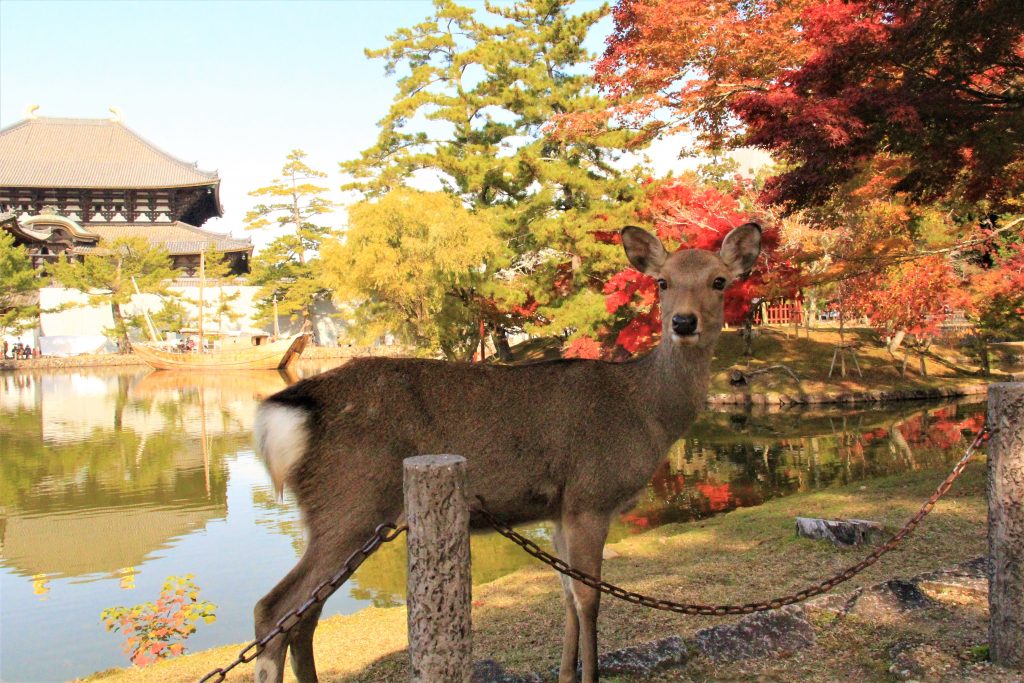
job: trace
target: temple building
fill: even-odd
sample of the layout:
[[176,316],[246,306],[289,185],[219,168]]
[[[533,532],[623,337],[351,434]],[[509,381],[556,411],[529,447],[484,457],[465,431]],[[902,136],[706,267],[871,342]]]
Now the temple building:
[[124,125],[118,112],[110,119],[47,118],[34,116],[34,106],[25,120],[0,130],[0,228],[12,232],[17,243],[27,246],[37,268],[60,258],[86,258],[105,243],[123,237],[140,237],[165,249],[184,276],[195,275],[201,252],[212,248],[225,253],[235,274],[247,274],[253,250],[252,242],[201,228],[208,219],[221,216],[218,175],[167,154]]

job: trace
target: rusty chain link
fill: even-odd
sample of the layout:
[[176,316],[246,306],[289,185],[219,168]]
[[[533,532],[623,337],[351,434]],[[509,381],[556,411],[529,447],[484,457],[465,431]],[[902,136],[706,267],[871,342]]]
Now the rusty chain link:
[[483,502],[473,511],[483,516],[497,532],[523,548],[525,552],[547,564],[560,573],[599,591],[631,603],[655,609],[690,615],[742,615],[771,610],[803,601],[826,592],[857,575],[875,563],[884,555],[898,546],[901,541],[912,532],[963,472],[976,449],[990,432],[988,426],[984,426],[950,473],[915,515],[883,545],[878,548],[861,561],[838,574],[819,583],[790,595],[765,601],[736,605],[708,605],[677,602],[655,598],[627,590],[575,569],[559,558],[543,550],[533,541],[515,531],[484,508]]
[[286,633],[300,622],[303,615],[311,608],[326,601],[335,590],[354,573],[358,566],[382,545],[396,539],[408,528],[404,525],[400,526],[390,523],[379,524],[365,543],[347,558],[339,571],[330,578],[317,585],[303,604],[287,613],[276,622],[275,627],[261,638],[246,645],[230,664],[213,670],[200,679],[199,683],[218,683],[225,680],[227,673],[240,664],[251,662],[266,648],[267,644],[275,638]]

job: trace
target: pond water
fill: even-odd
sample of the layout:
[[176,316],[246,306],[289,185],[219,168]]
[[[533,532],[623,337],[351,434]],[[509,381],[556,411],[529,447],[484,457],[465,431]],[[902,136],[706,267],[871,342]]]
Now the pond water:
[[[273,372],[220,375],[156,373],[136,368],[99,368],[0,375],[0,681],[60,681],[128,663],[120,634],[106,632],[98,617],[105,608],[154,601],[167,576],[192,574],[203,599],[217,604],[215,624],[202,624],[186,644],[190,651],[249,639],[252,635],[252,607],[296,562],[304,542],[293,500],[278,501],[250,443],[256,402],[287,385],[284,377]],[[773,497],[923,468],[943,469],[954,462],[983,417],[983,403],[908,404],[766,414],[708,412],[655,475],[636,508],[623,515],[613,529],[610,541],[666,523],[690,520],[758,504]],[[385,545],[327,604],[324,616],[401,603],[404,591],[404,544]],[[477,583],[490,581],[534,561],[493,533],[473,536],[473,577]],[[542,524],[524,530],[546,545],[551,528]],[[324,366],[300,367],[300,375],[324,370]]]

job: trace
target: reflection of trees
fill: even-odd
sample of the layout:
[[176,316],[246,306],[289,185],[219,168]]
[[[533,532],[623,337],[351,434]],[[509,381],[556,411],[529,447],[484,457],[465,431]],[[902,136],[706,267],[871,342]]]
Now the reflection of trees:
[[256,524],[267,528],[272,532],[289,538],[292,546],[297,554],[301,554],[305,547],[304,531],[294,502],[289,500],[279,501],[270,486],[255,486],[252,490],[252,499],[256,513]]
[[[251,434],[249,423],[256,396],[285,387],[287,381],[278,373],[245,373],[227,377],[205,374],[148,373],[103,370],[56,372],[5,378],[0,419],[0,535],[5,563],[21,573],[79,575],[97,572],[109,573],[141,563],[146,555],[175,536],[189,532],[226,513],[227,477],[226,455],[250,448]],[[78,395],[76,387],[87,386],[86,395]]]
[[[109,404],[115,411],[114,428],[96,427],[76,440],[57,443],[43,442],[42,407],[4,415],[0,423],[0,505],[4,512],[0,533],[6,563],[20,573],[74,575],[116,572],[119,568],[140,564],[148,553],[165,544],[169,538],[188,532],[225,513],[227,481],[224,454],[237,451],[246,439],[235,435],[223,435],[202,443],[178,424],[167,422],[161,431],[146,434],[125,427],[122,417],[132,405],[121,386]],[[204,470],[204,456],[209,464],[209,481]]]
[[979,429],[985,406],[977,402],[937,405],[869,406],[852,410],[790,415],[767,415],[707,413],[693,428],[690,436],[676,444],[666,463],[657,471],[637,506],[622,517],[631,528],[640,530],[666,523],[688,521],[741,507],[757,505],[771,498],[812,489],[841,485],[868,478],[891,475],[919,468],[943,468],[959,457],[966,442],[961,432]]
[[10,509],[35,512],[102,507],[136,506],[142,503],[188,505],[224,505],[226,498],[226,470],[223,464],[224,453],[238,450],[237,438],[213,438],[210,443],[211,489],[207,497],[199,445],[194,438],[177,431],[165,431],[143,436],[130,430],[95,429],[85,441],[47,445],[38,437],[38,430],[22,428],[42,419],[38,411],[26,411],[10,417],[0,428],[0,504]]

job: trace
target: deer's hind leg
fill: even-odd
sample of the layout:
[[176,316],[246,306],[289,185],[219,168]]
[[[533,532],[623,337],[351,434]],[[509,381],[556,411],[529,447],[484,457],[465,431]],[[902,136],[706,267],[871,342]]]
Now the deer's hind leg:
[[[254,613],[255,623],[255,638],[261,639],[274,628],[280,619],[303,603],[318,582],[314,577],[319,577],[323,569],[316,547],[311,544],[295,566],[272,590],[257,603]],[[284,672],[284,661],[292,631],[271,640],[257,658],[254,679],[256,683],[282,683]],[[312,670],[312,680],[316,681],[315,666],[312,661],[310,648],[310,662],[302,667],[303,671]],[[309,633],[310,646],[316,622],[313,621]]]
[[297,680],[301,682],[312,681],[317,681],[317,677],[313,647],[313,638],[323,606],[322,604],[312,608],[303,617],[302,621],[293,628],[289,646],[291,666]]
[[[336,518],[333,527],[327,519],[321,529],[319,524],[309,524],[309,545],[298,563],[255,607],[256,637],[260,638],[274,628],[278,621],[305,603],[317,586],[340,571],[344,562],[370,538],[379,524],[397,519],[401,508],[383,512],[368,505],[360,510],[357,504],[341,523]],[[317,679],[312,643],[321,608],[314,608],[305,614],[302,620],[286,634],[274,639],[257,659],[255,683],[281,683],[286,649],[290,648],[292,656],[292,668],[300,683],[315,683]]]

